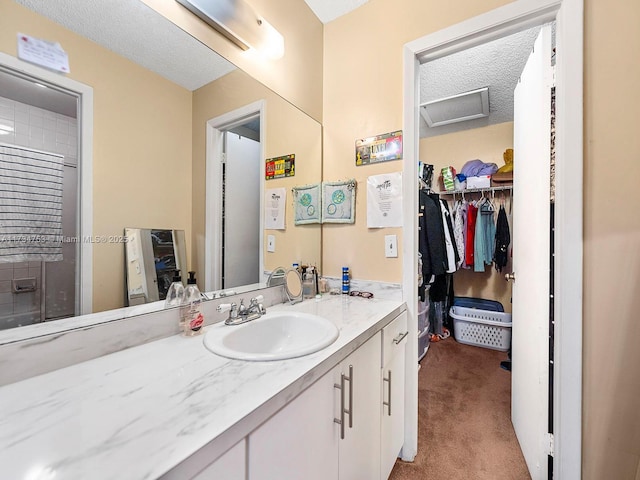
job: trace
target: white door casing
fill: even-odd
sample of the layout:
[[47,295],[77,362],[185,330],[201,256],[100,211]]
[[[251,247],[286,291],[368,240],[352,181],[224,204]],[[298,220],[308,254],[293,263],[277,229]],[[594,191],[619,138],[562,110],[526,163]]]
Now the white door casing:
[[[222,219],[222,173],[223,139],[224,131],[241,124],[247,119],[256,115],[260,115],[260,159],[265,159],[266,117],[266,105],[264,100],[260,100],[207,121],[206,132],[206,167],[205,180],[206,186],[205,203],[204,276],[205,286],[204,291],[218,290],[222,288],[220,284],[222,265],[222,257],[221,253],[222,243],[221,227]],[[260,272],[264,271],[263,236],[264,226],[263,215],[259,214],[259,264]],[[260,201],[260,212],[263,212],[264,176],[261,175],[259,191]]]
[[549,342],[549,305],[550,213],[551,91],[553,76],[551,61],[551,27],[547,24],[541,30],[514,92],[514,120],[513,269],[515,276],[512,287],[513,312],[512,343],[512,420],[516,434],[533,480],[547,479],[547,452],[545,441],[548,425]]
[[77,201],[78,205],[77,226],[76,230],[80,245],[77,252],[75,310],[77,315],[83,315],[93,313],[93,250],[92,246],[93,222],[93,88],[89,86],[54,72],[20,60],[10,55],[0,52],[0,66],[6,67],[10,70],[34,79],[43,84],[55,86],[78,98],[78,137],[79,141],[78,150],[78,190]]
[[[582,235],[583,213],[583,32],[584,0],[519,0],[405,44],[403,55],[404,69],[403,86],[404,178],[416,178],[419,136],[419,67],[421,63],[532,27],[556,20],[556,91],[558,95],[556,106],[556,172],[554,310],[555,325],[554,366],[554,477],[566,480],[581,479],[582,429],[582,297],[583,267],[582,263],[583,241]],[[403,208],[406,232],[403,238],[403,297],[407,304],[409,335],[406,354],[405,441],[402,452],[402,460],[413,461],[417,451],[417,334],[417,292],[415,286],[417,275],[417,181],[403,183]]]

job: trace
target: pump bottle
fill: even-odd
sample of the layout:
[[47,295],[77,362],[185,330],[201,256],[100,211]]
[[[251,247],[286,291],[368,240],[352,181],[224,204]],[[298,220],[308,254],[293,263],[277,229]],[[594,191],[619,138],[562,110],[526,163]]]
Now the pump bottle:
[[190,270],[185,291],[181,311],[182,325],[184,336],[193,336],[203,333],[204,321],[204,317],[201,311],[201,294],[196,283],[195,272]]

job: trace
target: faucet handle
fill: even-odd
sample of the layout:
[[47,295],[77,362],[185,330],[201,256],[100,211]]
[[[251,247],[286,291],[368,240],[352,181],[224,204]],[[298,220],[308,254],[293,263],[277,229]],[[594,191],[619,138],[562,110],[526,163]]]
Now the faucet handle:
[[252,304],[257,304],[262,302],[264,300],[264,296],[262,295],[258,295],[250,300]]
[[233,303],[229,303],[225,304],[219,304],[216,309],[219,312],[225,312],[231,310],[236,305]]

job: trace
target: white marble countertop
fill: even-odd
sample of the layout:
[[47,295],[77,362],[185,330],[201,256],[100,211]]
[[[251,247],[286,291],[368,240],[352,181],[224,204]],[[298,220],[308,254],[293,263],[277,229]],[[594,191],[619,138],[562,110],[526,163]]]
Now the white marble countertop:
[[275,305],[270,310],[288,309],[317,314],[333,321],[340,330],[340,335],[334,343],[322,351],[297,359],[269,362],[245,362],[218,357],[204,348],[203,336],[188,338],[176,335],[98,358],[5,386],[0,388],[0,478],[49,480],[60,479],[154,479],[166,474],[167,478],[187,478],[195,464],[204,466],[242,438],[349,354],[405,308],[402,301],[325,296],[322,300],[308,300],[295,306]]

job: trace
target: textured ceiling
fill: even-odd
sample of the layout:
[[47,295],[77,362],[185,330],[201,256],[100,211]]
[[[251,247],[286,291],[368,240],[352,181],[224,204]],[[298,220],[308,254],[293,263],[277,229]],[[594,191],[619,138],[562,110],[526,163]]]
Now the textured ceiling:
[[[43,15],[77,33],[192,91],[234,70],[235,66],[192,37],[168,20],[138,0],[15,0],[19,3]],[[73,72],[73,58],[70,58],[70,67]],[[53,42],[57,39],[45,39]]]
[[429,128],[421,116],[420,131],[421,138],[428,137],[505,122],[513,121],[513,91],[531,51],[540,28],[540,26],[420,65],[420,103],[450,96],[484,87],[489,87],[489,95],[490,117],[437,127]]
[[355,9],[368,2],[370,0],[304,0],[320,20],[324,24],[325,24]]

